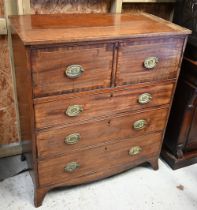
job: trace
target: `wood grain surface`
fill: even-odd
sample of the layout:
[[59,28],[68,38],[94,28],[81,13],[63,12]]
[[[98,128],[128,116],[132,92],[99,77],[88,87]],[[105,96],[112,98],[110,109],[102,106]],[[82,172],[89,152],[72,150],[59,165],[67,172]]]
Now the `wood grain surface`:
[[[99,172],[105,174],[105,171],[111,170],[111,174],[115,174],[121,168],[123,171],[126,166],[131,166],[135,164],[136,161],[139,164],[145,162],[151,158],[157,156],[159,151],[159,146],[161,142],[161,133],[157,134],[152,134],[136,138],[132,138],[115,143],[107,144],[103,146],[98,147],[82,151],[76,153],[42,161],[38,161],[38,171],[40,179],[39,180],[40,186],[43,186],[57,184],[59,183],[67,185],[84,183],[90,180],[88,176],[91,175],[96,179]],[[64,168],[68,163],[74,161],[80,164],[80,167],[71,173],[64,172]],[[142,149],[141,153],[133,156],[129,156],[129,149],[134,146],[140,146]]]
[[32,134],[31,119],[32,121],[31,111],[30,111],[32,107],[31,106],[32,95],[31,90],[32,92],[31,85],[31,76],[28,71],[28,62],[27,64],[28,59],[28,55],[21,41],[17,35],[12,35],[13,43],[14,56],[15,66],[16,77],[17,97],[19,109],[20,122],[21,132],[21,137],[22,141],[27,141],[32,140]]
[[[177,70],[183,45],[183,39],[167,38],[165,39],[154,39],[140,40],[122,43],[120,44],[119,51],[117,71],[117,78],[116,83],[117,85],[128,84],[135,84],[135,83],[166,79],[175,78],[177,74]],[[158,62],[155,68],[151,69],[145,69],[144,64],[145,59],[150,57],[158,57]]]
[[[112,66],[113,56],[113,44],[98,44],[96,45],[87,45],[64,47],[45,48],[43,49],[33,50],[32,55],[32,66],[34,89],[34,95],[39,96],[56,93],[69,92],[99,88],[110,87],[111,81]],[[64,74],[68,66],[73,65],[82,65],[84,71],[79,78],[71,79]]]
[[[42,158],[56,156],[56,155],[67,154],[82,150],[87,147],[94,147],[107,142],[140,136],[152,132],[161,132],[164,128],[165,123],[168,109],[158,109],[160,110],[149,111],[133,114],[135,113],[114,117],[108,118],[103,120],[91,122],[92,123],[84,123],[76,125],[72,125],[67,127],[56,129],[51,129],[47,131],[42,131],[37,134],[37,145],[38,157]],[[80,138],[79,142],[73,145],[69,145],[64,142],[66,136],[67,136],[73,133],[80,133]],[[148,123],[144,129],[136,131],[133,127],[134,122],[140,119],[145,119]]]
[[[187,35],[190,31],[153,16],[144,14],[113,15],[109,14],[101,15],[97,14],[79,15],[45,15],[12,17],[11,22],[13,30],[18,36],[13,35],[14,49],[17,81],[22,133],[32,139],[32,155],[28,158],[33,166],[35,189],[35,205],[40,206],[47,191],[57,186],[79,184],[96,180],[118,173],[145,162],[150,162],[153,169],[158,170],[158,159],[175,87]],[[88,73],[83,75],[74,83],[64,78],[64,66],[71,65],[70,61],[85,66]],[[146,73],[143,67],[143,61],[148,56],[159,56],[159,62],[156,68]],[[81,138],[76,145],[66,145],[64,142],[65,136],[79,131]],[[77,117],[69,117],[65,112],[71,105],[79,105],[83,107],[83,111]],[[64,168],[70,161],[77,161],[81,166],[72,173],[65,173]],[[144,93],[152,94],[152,100],[146,104],[139,104],[138,97]],[[146,120],[146,125],[143,129],[136,131],[132,126],[136,120]],[[139,155],[129,156],[128,152],[132,146],[139,146],[143,148]],[[33,90],[40,89],[33,96]],[[96,70],[87,70],[96,66]],[[96,87],[94,81],[99,81]],[[93,84],[89,83],[93,77]],[[71,93],[66,92],[70,88]],[[132,82],[136,84],[126,84]],[[87,85],[91,89],[86,89]]]
[[35,129],[33,101],[32,80],[30,64],[30,54],[29,49],[25,48],[24,44],[20,39],[18,35],[13,33],[12,36],[14,58],[15,70],[16,80],[17,96],[19,112],[20,125],[21,135],[21,143],[23,147],[23,153],[25,156],[28,164],[28,168],[33,169],[30,172],[34,186],[38,186],[37,166],[36,161],[37,157],[36,150],[35,133]]
[[103,15],[95,14],[70,14],[36,15],[14,16],[10,17],[12,27],[18,34],[24,43],[25,45],[46,44],[50,44],[70,42],[87,41],[106,40],[127,38],[142,37],[150,37],[171,35],[182,34],[186,34],[190,33],[190,30],[181,27],[169,22],[163,20],[157,17],[146,14],[135,13],[137,14],[123,14],[125,15],[117,14],[101,14]]
[[[124,89],[120,91],[108,90],[104,93],[103,91],[98,94],[90,94],[90,95],[86,92],[79,94],[72,94],[50,97],[49,96],[49,100],[54,100],[47,102],[47,101],[40,103],[35,104],[35,110],[36,128],[38,129],[50,127],[55,126],[59,126],[62,124],[66,125],[67,124],[76,123],[84,121],[96,119],[98,117],[110,116],[115,114],[147,108],[148,107],[159,106],[170,103],[170,97],[172,93],[173,83],[165,85],[158,85],[146,87],[139,89],[134,89],[134,87]],[[65,112],[69,106],[73,105],[81,105],[83,108],[83,112],[81,112],[79,116],[74,117],[70,117],[65,114]],[[138,103],[138,99],[139,95],[146,92],[152,93],[153,98],[151,102],[146,104],[142,105]]]

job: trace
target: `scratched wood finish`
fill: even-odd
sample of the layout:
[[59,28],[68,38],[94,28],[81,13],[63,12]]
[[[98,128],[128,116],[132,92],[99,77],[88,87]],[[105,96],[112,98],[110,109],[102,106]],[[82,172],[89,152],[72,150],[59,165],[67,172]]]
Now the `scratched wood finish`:
[[23,154],[26,155],[26,159],[29,167],[33,169],[34,170],[29,172],[32,178],[33,182],[35,186],[38,186],[37,172],[36,159],[36,148],[35,144],[34,123],[34,117],[32,89],[32,82],[29,62],[29,49],[26,49],[17,34],[13,33],[12,36],[13,48],[15,68],[16,79],[17,97],[18,103],[21,134],[21,137],[23,149]]
[[[168,38],[166,39],[156,39],[140,40],[138,41],[121,43],[120,45],[119,52],[117,72],[117,78],[116,85],[129,84],[135,84],[135,83],[151,81],[168,79],[176,77],[178,65],[179,63],[183,39]],[[155,68],[151,69],[146,69],[144,66],[144,60],[149,57],[158,57],[158,62]],[[143,73],[143,78],[142,76]]]
[[61,14],[45,15],[34,15],[16,16],[12,16],[10,19],[12,27],[18,34],[22,40],[25,45],[48,44],[62,43],[69,42],[69,43],[83,41],[94,41],[99,40],[103,42],[105,40],[133,38],[136,37],[157,37],[171,35],[183,35],[191,32],[187,29],[183,28],[174,24],[163,20],[154,16],[147,14],[135,13],[133,14],[123,14],[125,15],[118,14],[114,16],[113,14],[69,14],[65,15]]
[[19,111],[20,120],[21,134],[21,139],[27,141],[31,140],[32,138],[32,127],[31,122],[32,118],[31,113],[32,115],[32,107],[31,103],[32,99],[31,78],[29,66],[28,62],[27,64],[28,58],[28,53],[24,47],[21,41],[17,35],[13,35],[12,38],[13,42],[14,58],[15,66],[16,78],[17,96]]
[[[35,206],[40,206],[45,195],[50,189],[58,186],[79,184],[107,177],[123,171],[142,163],[149,162],[154,170],[158,169],[158,159],[178,74],[182,55],[189,31],[153,16],[147,14],[111,15],[88,14],[88,15],[46,15],[11,17],[12,31],[18,34],[17,40],[13,34],[14,50],[16,61],[16,71],[19,100],[19,108],[21,116],[23,133],[29,133],[28,138],[32,139],[32,154],[29,159],[33,168],[35,191]],[[63,84],[64,75],[63,66],[68,64],[65,57],[75,61],[80,61],[84,65],[94,66],[101,55],[98,71],[91,70],[97,73],[93,77],[97,77],[100,87],[93,84],[88,84],[89,90],[85,89],[89,78],[83,79],[83,74],[79,81],[85,85],[79,89],[77,79],[74,86],[69,80]],[[164,70],[160,74],[153,70],[152,76],[147,77],[142,68],[142,57],[151,53],[158,52],[166,62],[162,64]],[[82,133],[82,141],[75,145],[71,145],[71,150],[63,142],[63,137],[76,129]],[[80,104],[84,105],[84,111],[77,117],[69,118],[64,113],[68,106],[73,104]],[[64,174],[64,167],[70,161],[81,161],[81,168],[72,174]],[[147,118],[147,127],[136,133],[132,128],[133,121]],[[152,94],[153,98],[150,103],[142,105],[137,102],[139,95],[147,92]],[[128,156],[128,152],[131,146],[142,146],[143,150],[140,154],[133,157]],[[131,73],[139,70],[138,74],[142,79],[131,85],[118,80],[122,78],[129,81],[135,78]],[[126,68],[129,73],[119,71],[125,68],[119,64],[122,58],[121,50],[124,53],[126,66],[129,62],[134,62],[131,68]],[[135,52],[130,53],[125,49],[137,43]],[[37,78],[41,79],[39,92],[35,93]],[[80,49],[82,58],[73,54],[73,49]],[[165,46],[166,42],[176,48],[167,50]],[[98,56],[93,58],[95,46],[98,50]],[[59,76],[59,69],[62,69],[62,77]],[[52,83],[44,89],[40,89],[47,84]],[[68,87],[72,92],[66,92]],[[89,59],[84,55],[89,54]],[[142,46],[140,51],[138,46]]]
[[[111,74],[113,54],[113,44],[101,44],[99,45],[90,45],[67,47],[62,48],[58,47],[53,48],[33,50],[32,55],[32,66],[34,89],[34,96],[40,96],[50,94],[65,92],[71,92],[79,90],[86,90],[90,89],[99,88],[110,87],[111,79]],[[65,73],[67,67],[74,64],[81,65],[85,70],[79,78],[71,79],[66,76]]]
[[[47,131],[43,132],[39,132],[37,135],[37,141],[38,155],[40,158],[58,155],[63,154],[67,154],[77,150],[83,149],[88,146],[93,146],[101,144],[107,142],[139,136],[153,132],[162,131],[164,128],[168,109],[160,109],[138,113],[127,114],[122,116],[109,118],[99,121],[68,126],[68,127],[56,129],[51,129]],[[67,136],[73,133],[79,133],[81,137],[79,142],[73,145],[69,145],[64,142],[66,136]],[[140,130],[135,130],[133,127],[134,122],[140,119],[144,119],[148,122],[144,129]]]
[[[78,183],[82,183],[81,177],[91,174],[95,174],[96,179],[96,172],[101,172],[105,173],[105,170],[110,168],[112,171],[116,168],[122,167],[126,165],[132,166],[133,162],[140,160],[139,162],[145,161],[151,156],[158,156],[158,152],[161,141],[161,133],[145,136],[140,137],[142,138],[132,138],[125,140],[120,141],[116,143],[108,144],[99,147],[81,151],[76,154],[72,154],[60,157],[38,162],[38,171],[40,178],[39,182],[41,186],[51,185],[60,183],[64,182],[67,185],[71,184],[75,184],[72,179],[78,178]],[[80,164],[80,168],[73,172],[72,173],[64,172],[64,168],[66,164],[74,161]],[[136,145],[141,147],[142,149],[141,153],[133,156],[129,156],[129,152],[130,148]]]
[[[100,92],[100,94],[91,94],[85,93],[82,95],[77,93],[75,98],[73,94],[71,95],[64,95],[52,97],[49,97],[49,100],[53,100],[48,102],[46,100],[40,103],[35,103],[35,113],[36,127],[39,129],[49,127],[57,126],[63,124],[67,124],[76,123],[88,120],[96,119],[98,117],[102,117],[124,112],[129,111],[133,111],[144,108],[166,104],[170,103],[170,97],[172,93],[173,83],[162,84],[157,84],[154,86],[146,86],[140,89],[132,87],[118,91],[111,90],[107,90],[106,93]],[[66,115],[65,112],[70,105],[81,105],[83,108],[83,112],[81,112],[79,116],[71,117]],[[138,99],[139,95],[147,92],[153,95],[152,101],[149,103],[143,105],[139,104]]]

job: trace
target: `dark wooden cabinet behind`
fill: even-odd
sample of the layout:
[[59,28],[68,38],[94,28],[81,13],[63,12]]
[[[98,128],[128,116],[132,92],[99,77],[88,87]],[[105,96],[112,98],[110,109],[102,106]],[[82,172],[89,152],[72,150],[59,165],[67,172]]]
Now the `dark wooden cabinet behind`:
[[110,14],[60,15],[30,15],[11,18],[14,55],[22,137],[24,141],[31,142],[31,152],[28,159],[33,169],[32,177],[35,185],[35,205],[40,206],[45,194],[54,187],[81,184],[110,176],[128,169],[145,162],[149,162],[155,170],[158,169],[158,162],[164,133],[175,88],[187,36],[190,31],[151,15],[139,14],[115,15]]
[[166,160],[173,169],[177,169],[197,162],[197,63],[189,59],[185,58],[183,61],[181,72],[176,91],[169,120],[166,131],[162,153],[163,158]]

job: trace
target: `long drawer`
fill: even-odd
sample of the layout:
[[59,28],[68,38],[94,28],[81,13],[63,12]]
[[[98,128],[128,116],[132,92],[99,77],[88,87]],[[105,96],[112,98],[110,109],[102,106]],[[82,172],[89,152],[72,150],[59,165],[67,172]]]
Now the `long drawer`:
[[[153,132],[163,131],[165,125],[168,109],[164,109],[158,109],[154,110],[144,111],[140,113],[133,113],[121,116],[110,118],[105,119],[89,123],[81,124],[73,126],[69,126],[57,129],[50,129],[46,131],[42,131],[37,133],[37,150],[39,158],[44,158],[58,155],[71,153],[77,150],[81,150],[88,147],[94,147],[107,142],[113,141],[140,136]],[[138,128],[135,126],[141,126]]]
[[121,43],[120,45],[117,69],[117,74],[116,83],[117,85],[130,84],[135,84],[135,83],[152,81],[163,80],[173,78],[175,78],[177,74],[177,69],[179,65],[180,59],[180,55],[182,51],[182,39],[173,38],[157,39],[152,39],[136,40]]
[[39,96],[48,95],[65,92],[69,92],[92,89],[110,87],[112,66],[113,52],[113,44],[95,44],[86,46],[84,45],[62,47],[53,47],[41,49],[37,49],[32,51],[32,65],[33,84],[34,82],[33,90],[35,97]]
[[170,100],[174,84],[173,82],[169,82],[165,83],[161,83],[150,86],[140,85],[140,88],[136,88],[139,86],[130,86],[124,89],[111,90],[101,91],[97,91],[97,94],[87,93],[74,94],[70,94],[59,96],[52,96],[45,99],[39,99],[35,100],[35,110],[36,128],[39,129],[43,128],[52,127],[56,125],[78,123],[83,121],[95,119],[98,117],[103,117],[123,112],[130,111],[138,110],[140,109],[168,104]]
[[77,184],[92,180],[96,180],[98,178],[98,174],[102,172],[103,176],[104,176],[108,173],[114,174],[118,171],[124,170],[129,167],[139,164],[159,155],[162,135],[161,132],[157,134],[152,134],[136,138],[132,138],[114,143],[78,152],[68,155],[42,161],[38,162],[39,183],[41,187],[42,186],[57,184],[59,183],[68,185],[73,184]]

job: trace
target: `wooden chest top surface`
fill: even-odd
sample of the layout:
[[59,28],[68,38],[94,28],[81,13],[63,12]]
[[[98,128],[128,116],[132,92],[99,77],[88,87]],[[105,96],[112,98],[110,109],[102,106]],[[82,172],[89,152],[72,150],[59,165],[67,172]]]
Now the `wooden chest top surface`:
[[32,15],[14,16],[10,17],[11,25],[13,30],[16,31],[25,45],[29,45],[59,43],[71,42],[86,41],[97,41],[102,40],[121,39],[126,38],[158,36],[166,35],[185,34],[189,34],[191,31],[181,27],[169,22],[162,19],[149,14],[143,13],[136,13],[132,14],[64,14],[42,15]]

